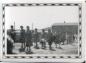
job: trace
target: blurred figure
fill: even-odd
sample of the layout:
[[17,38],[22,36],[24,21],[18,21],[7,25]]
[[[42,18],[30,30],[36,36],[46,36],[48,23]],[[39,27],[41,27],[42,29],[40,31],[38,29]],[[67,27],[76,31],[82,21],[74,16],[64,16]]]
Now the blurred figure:
[[7,33],[7,54],[13,54],[13,45],[14,41]]
[[15,37],[16,35],[13,25],[11,25],[11,29],[8,30],[7,33],[12,39],[15,43]]
[[53,40],[55,44],[55,45],[57,49],[57,40],[56,42],[57,33],[55,33],[57,32],[53,33]]
[[42,49],[46,49],[46,43],[47,41],[46,40],[47,36],[46,38],[47,34],[43,28],[41,36],[41,43],[40,41]]
[[60,45],[58,47],[61,48],[60,46],[61,44],[61,33],[58,32],[56,35],[55,44],[56,44],[56,48],[57,48],[57,44]]
[[15,31],[13,26],[12,24],[9,30],[7,30],[7,54],[13,54],[13,45],[15,41]]
[[33,48],[39,49],[38,43],[39,39],[39,34],[37,28],[36,28],[34,32],[34,39],[35,47]]
[[49,28],[47,36],[47,40],[49,45],[49,49],[52,50],[52,46],[51,48],[53,41],[53,35],[50,29]]
[[78,41],[77,37],[79,36],[76,34],[74,34],[73,37],[73,43],[77,43]]
[[32,34],[29,28],[29,26],[27,26],[27,29],[25,33],[26,46],[26,53],[29,54],[27,53],[31,54],[32,53],[31,50],[31,46],[33,45],[32,40]]
[[20,51],[24,51],[25,49],[25,29],[24,31],[23,26],[20,26],[20,30],[21,28],[20,33],[20,41],[22,45],[21,44],[21,48]]

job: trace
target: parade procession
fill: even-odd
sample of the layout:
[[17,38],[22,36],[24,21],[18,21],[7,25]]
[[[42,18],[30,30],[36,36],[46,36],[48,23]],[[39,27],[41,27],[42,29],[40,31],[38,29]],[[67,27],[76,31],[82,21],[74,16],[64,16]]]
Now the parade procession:
[[[75,47],[78,41],[78,24],[76,23],[56,23],[51,26],[43,29],[36,29],[38,28],[31,29],[31,27],[29,26],[20,26],[20,27],[19,29],[15,29],[15,27],[16,26],[12,25],[10,27],[7,31],[7,54],[13,54],[22,53],[22,52],[26,54],[33,54],[40,53],[38,54],[46,53],[50,53],[48,52],[52,53],[57,52],[61,53],[61,51],[69,50],[68,49],[69,47],[73,48],[75,44]],[[78,47],[74,48],[75,50],[73,51],[76,51],[76,48]],[[69,49],[70,51],[68,52],[71,52],[72,48],[71,50]],[[76,53],[78,52],[74,52],[74,54]]]

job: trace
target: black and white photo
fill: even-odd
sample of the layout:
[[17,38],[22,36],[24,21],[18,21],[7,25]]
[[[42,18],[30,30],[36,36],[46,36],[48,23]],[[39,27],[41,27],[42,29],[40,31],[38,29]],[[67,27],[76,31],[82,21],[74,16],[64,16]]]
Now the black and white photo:
[[77,57],[81,55],[80,53],[81,35],[80,37],[81,31],[81,4],[75,4],[71,3],[69,4],[65,3],[63,4],[59,3],[55,4],[42,4],[44,3],[38,4],[30,4],[26,3],[28,4],[5,4],[3,5],[5,9],[4,10],[4,14],[5,16],[3,20],[4,20],[5,24],[5,46],[6,44],[5,50],[5,54],[10,55],[18,55],[23,56],[21,55],[27,56],[32,55],[32,56],[36,55],[40,56],[44,55],[45,56],[63,56],[77,56]]

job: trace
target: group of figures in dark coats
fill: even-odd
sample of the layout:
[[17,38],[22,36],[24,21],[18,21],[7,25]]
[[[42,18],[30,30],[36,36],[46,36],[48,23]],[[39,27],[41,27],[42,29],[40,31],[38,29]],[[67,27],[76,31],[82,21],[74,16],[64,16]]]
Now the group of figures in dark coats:
[[[61,38],[60,34],[53,34],[51,30],[49,29],[48,28],[48,33],[46,33],[44,29],[42,29],[42,33],[40,34],[39,34],[37,29],[36,29],[33,31],[30,30],[29,26],[26,27],[26,30],[24,30],[23,26],[20,26],[20,43],[22,44],[20,50],[20,52],[24,52],[24,51],[28,54],[33,53],[31,49],[32,46],[34,46],[35,49],[39,49],[40,48],[39,45],[39,41],[41,45],[42,50],[43,49],[46,49],[46,46],[47,42],[49,46],[49,50],[53,50],[52,47],[52,43],[54,42],[57,48],[57,44],[59,44],[59,46],[61,42],[65,40],[64,38],[66,38],[63,36],[62,35],[63,39]],[[9,36],[7,40],[7,52],[8,54],[12,54],[13,46],[13,42],[15,42],[15,36],[16,34],[13,26],[11,26],[11,28],[7,33],[8,37]],[[59,47],[61,48],[60,45]],[[10,40],[9,38],[10,36]],[[35,44],[33,44],[33,43],[34,43]]]

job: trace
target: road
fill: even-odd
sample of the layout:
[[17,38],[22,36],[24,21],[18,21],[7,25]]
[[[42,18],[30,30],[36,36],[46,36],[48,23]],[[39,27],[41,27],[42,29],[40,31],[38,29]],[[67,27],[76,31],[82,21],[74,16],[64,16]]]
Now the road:
[[[48,47],[46,49],[42,49],[40,43],[39,45],[40,49],[36,49],[32,46],[31,48],[33,52],[33,54],[68,54],[66,55],[71,54],[78,54],[78,47],[77,43],[70,44],[62,45],[61,44],[61,48],[57,47],[56,49],[54,42],[52,45],[52,48],[55,50],[49,50],[48,43],[46,46]],[[21,46],[21,43],[15,43],[14,46],[13,52],[19,54],[25,54],[25,52],[20,52],[19,50]]]

